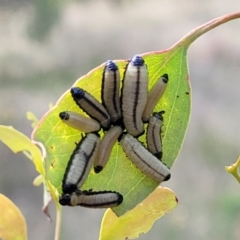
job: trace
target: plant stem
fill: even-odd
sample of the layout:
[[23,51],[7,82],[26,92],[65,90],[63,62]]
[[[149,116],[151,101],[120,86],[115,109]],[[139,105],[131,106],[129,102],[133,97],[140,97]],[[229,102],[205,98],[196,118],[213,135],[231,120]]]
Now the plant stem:
[[236,12],[238,13],[233,13],[225,15],[222,16],[214,19],[196,28],[190,32],[177,42],[172,48],[176,47],[178,45],[183,45],[188,48],[191,43],[192,43],[198,38],[202,35],[218,26],[227,22],[235,19],[240,18],[240,12]]
[[62,210],[61,206],[60,206],[57,204],[55,204],[56,208],[56,218],[55,233],[54,240],[60,240],[61,222],[62,218]]

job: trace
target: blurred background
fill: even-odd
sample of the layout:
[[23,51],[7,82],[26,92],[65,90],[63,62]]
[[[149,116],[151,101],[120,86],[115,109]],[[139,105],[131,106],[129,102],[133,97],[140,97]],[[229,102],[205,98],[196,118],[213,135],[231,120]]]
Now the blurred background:
[[[31,111],[40,119],[49,108],[49,103],[54,103],[80,76],[109,59],[127,59],[138,53],[167,49],[194,28],[216,17],[240,10],[240,0],[224,1],[218,0],[204,1],[170,0],[166,1],[103,0],[98,1],[82,0],[61,1],[57,0],[0,0],[0,124],[11,125],[30,137],[32,131],[30,122],[26,118],[26,112]],[[240,187],[236,180],[224,170],[224,166],[235,162],[240,152],[239,102],[240,76],[240,20],[235,20],[217,28],[198,39],[190,48],[188,53],[190,77],[193,91],[191,119],[182,151],[173,167],[171,180],[163,184],[175,192],[179,200],[178,208],[157,221],[150,232],[140,236],[140,240],[199,239],[240,239]],[[54,233],[54,217],[55,211],[53,203],[50,207],[53,223],[49,223],[41,211],[42,203],[42,189],[31,184],[37,174],[33,165],[21,154],[14,154],[0,142],[0,191],[12,200],[21,210],[27,221],[29,240],[53,239]],[[98,239],[100,224],[104,211],[98,210],[65,208],[63,212],[62,239],[80,240]]]

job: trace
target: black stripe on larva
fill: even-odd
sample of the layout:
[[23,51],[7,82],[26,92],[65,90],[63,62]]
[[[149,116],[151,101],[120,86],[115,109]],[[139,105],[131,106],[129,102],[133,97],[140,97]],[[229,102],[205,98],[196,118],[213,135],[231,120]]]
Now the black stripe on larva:
[[108,193],[116,193],[117,195],[121,195],[121,194],[115,191],[109,191],[111,190],[107,191],[109,190],[100,191],[94,192],[96,191],[92,191],[92,189],[88,190],[82,190],[81,193],[82,194],[89,196],[94,195],[96,195]]
[[[90,103],[88,104],[90,105],[95,109],[101,113],[101,114],[104,118],[108,118],[108,115],[104,113],[106,112],[104,112],[93,103],[90,101],[88,101],[90,100],[86,98],[86,100],[85,98],[86,102]],[[95,118],[93,116],[90,117]]]
[[[153,126],[151,135],[154,136],[155,135],[156,127],[157,126]],[[155,139],[153,139],[154,148],[157,149],[158,146],[157,145]],[[156,156],[155,153],[154,155]],[[162,153],[161,154],[162,156]],[[159,157],[158,156],[158,158],[159,158]]]
[[[114,90],[113,88],[114,93],[116,93],[117,85],[117,80],[116,71],[114,71]],[[113,102],[115,112],[117,112],[118,108],[117,110],[117,104],[115,96],[114,95]]]
[[123,78],[121,90],[120,103],[121,109],[122,111],[123,100],[123,96],[124,82],[125,77],[128,66],[130,62],[128,62],[126,66],[123,74]]
[[[86,99],[84,100],[95,109],[97,109],[95,110],[101,113],[101,114],[104,118],[108,118],[109,116],[99,108],[92,102],[87,98],[85,97],[85,93],[87,93],[86,91],[80,88],[76,87],[72,88],[71,89],[72,96],[78,106],[86,113],[91,117],[94,119],[99,121],[99,120],[95,118],[95,116],[88,114],[90,113],[86,110],[88,109],[82,109],[82,107],[78,104],[78,100],[82,99],[82,98]],[[90,95],[89,92],[88,94]],[[101,104],[100,102],[99,104]]]
[[103,94],[104,96],[105,82],[105,71],[107,67],[107,65],[109,61],[108,61],[105,67],[104,68],[102,75],[102,80],[101,95],[102,105],[106,108],[105,100],[104,99]]
[[134,104],[133,113],[133,117],[134,127],[137,128],[137,114],[136,114],[139,97],[140,83],[140,69],[138,66],[137,73],[136,89],[135,94]]

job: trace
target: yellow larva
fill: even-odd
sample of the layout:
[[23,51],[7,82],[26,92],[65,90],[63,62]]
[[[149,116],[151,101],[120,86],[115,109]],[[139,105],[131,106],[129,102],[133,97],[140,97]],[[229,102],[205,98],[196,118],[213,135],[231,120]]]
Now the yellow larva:
[[147,176],[155,181],[160,183],[160,182],[169,180],[171,176],[170,171],[169,169],[142,145],[137,139],[133,137],[129,134],[125,134],[120,141],[120,145],[121,145],[127,157]]
[[103,138],[100,143],[99,149],[94,164],[94,169],[96,173],[99,173],[105,166],[110,157],[112,150],[112,149],[114,145],[117,141],[123,130],[122,129],[120,126],[114,126],[107,131],[103,137]]
[[69,206],[81,206],[91,208],[110,208],[118,205],[122,203],[123,199],[123,197],[120,193],[112,191],[100,191],[98,192],[88,191],[84,190],[86,191],[77,191],[71,194],[67,194],[60,196],[59,201],[60,204],[64,206],[66,205]]
[[159,78],[148,93],[147,102],[144,109],[142,117],[143,122],[148,122],[155,107],[159,100],[163,95],[166,89],[168,81],[168,74],[165,74]]
[[98,121],[104,130],[108,130],[110,128],[111,124],[111,119],[107,111],[103,105],[95,98],[90,94],[84,90],[80,88],[76,87],[72,87],[74,88],[71,88],[71,92],[72,96],[75,101],[83,111],[85,111],[89,116]]
[[64,123],[69,126],[73,128],[86,133],[91,132],[97,132],[99,131],[101,127],[98,121],[95,120],[91,118],[89,118],[78,113],[70,111],[60,112],[59,116]]
[[115,123],[120,119],[122,115],[120,107],[120,98],[119,94],[120,86],[120,75],[118,67],[113,61],[109,60],[106,64],[106,65],[103,72],[102,83],[101,93],[102,103],[104,107],[105,107],[109,114],[113,123]]
[[62,183],[62,190],[64,194],[69,193],[69,194],[75,191],[81,187],[84,183],[90,171],[96,156],[100,142],[100,138],[97,134],[91,133],[87,133],[86,136],[81,139],[81,140],[77,145],[74,151],[71,156],[66,168]]
[[131,60],[127,66],[124,74],[122,90],[121,103],[122,112],[123,118],[123,122],[126,129],[132,136],[137,137],[144,133],[144,126],[142,120],[142,116],[145,105],[147,100],[148,82],[148,74],[147,67],[144,62],[144,61],[141,57],[136,55]]
[[156,112],[150,117],[147,129],[146,139],[148,150],[155,156],[159,159],[161,160],[162,156],[162,148],[161,133],[161,129],[163,122],[163,118],[162,114],[165,112],[161,111],[163,112]]

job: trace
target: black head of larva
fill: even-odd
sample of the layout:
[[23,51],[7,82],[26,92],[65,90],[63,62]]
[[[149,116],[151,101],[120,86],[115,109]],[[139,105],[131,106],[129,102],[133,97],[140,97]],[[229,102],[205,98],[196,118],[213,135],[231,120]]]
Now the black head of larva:
[[159,159],[162,159],[162,154],[163,156],[162,152],[158,152],[153,155]]
[[165,83],[167,83],[169,79],[168,77],[168,73],[167,75],[166,73],[162,75],[162,81]]
[[95,174],[96,173],[98,173],[102,171],[103,167],[101,166],[98,166],[94,167]]
[[118,194],[118,204],[121,204],[123,201],[123,197],[120,193],[116,193]]
[[144,65],[144,61],[143,58],[137,55],[135,55],[131,60],[131,64],[134,66],[143,66]]
[[71,93],[73,98],[76,99],[80,99],[84,97],[85,91],[82,89],[77,87],[73,87],[72,89],[71,87]]
[[171,177],[171,176],[170,172],[165,178],[164,181],[168,181]]
[[155,112],[154,111],[153,116],[162,121],[163,121],[163,116],[162,116],[164,112],[165,111],[161,111],[159,112]]
[[108,60],[105,67],[107,71],[108,70],[113,71],[117,71],[118,70],[118,66],[111,60]]
[[74,184],[64,184],[62,187],[63,193],[68,194],[70,194],[76,191],[77,190],[77,186]]
[[59,203],[63,206],[70,205],[71,199],[70,195],[66,194],[68,195],[63,195],[59,197]]
[[69,118],[69,114],[65,112],[61,112],[60,111],[59,116],[62,120],[68,120]]

